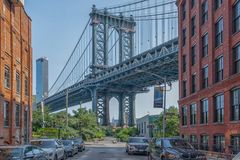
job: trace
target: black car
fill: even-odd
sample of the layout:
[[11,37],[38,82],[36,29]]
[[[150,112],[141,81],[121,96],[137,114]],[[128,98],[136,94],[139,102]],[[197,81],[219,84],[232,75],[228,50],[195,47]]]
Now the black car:
[[82,138],[77,138],[73,139],[73,140],[75,144],[78,148],[78,152],[79,151],[81,152],[85,150],[85,144]]
[[150,143],[149,147],[148,160],[206,160],[206,156],[201,152],[194,149],[194,147],[185,140],[180,138],[164,138],[160,139],[153,139]]
[[24,145],[20,146],[1,146],[0,149],[0,160],[48,160],[48,156],[47,153],[40,148],[36,146],[28,145]]

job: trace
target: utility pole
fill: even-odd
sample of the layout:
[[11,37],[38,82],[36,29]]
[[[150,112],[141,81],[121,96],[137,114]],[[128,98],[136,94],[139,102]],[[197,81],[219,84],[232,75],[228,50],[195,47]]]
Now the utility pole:
[[41,105],[42,119],[42,128],[45,128],[45,119],[44,106],[44,98],[42,98]]
[[68,90],[67,88],[66,95],[66,125],[68,128],[68,97],[69,95]]
[[165,76],[164,78],[164,96],[163,111],[163,138],[165,138],[166,126],[166,95],[167,89],[166,91],[167,84],[167,80]]

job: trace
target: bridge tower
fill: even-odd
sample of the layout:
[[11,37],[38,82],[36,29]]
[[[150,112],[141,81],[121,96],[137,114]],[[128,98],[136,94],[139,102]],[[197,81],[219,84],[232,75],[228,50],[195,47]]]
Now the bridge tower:
[[[90,13],[92,30],[92,58],[91,75],[93,79],[97,73],[109,67],[108,52],[109,48],[108,44],[109,36],[108,38],[110,29],[115,29],[119,37],[119,49],[119,56],[118,54],[119,63],[121,63],[125,60],[130,59],[134,54],[134,42],[135,24],[133,17],[125,17],[120,14],[119,16],[112,15],[108,13],[107,9],[103,10],[97,10],[95,5],[93,5],[92,12]],[[109,100],[113,93],[109,90],[100,93],[97,86],[92,88],[92,109],[96,114],[102,125],[110,125],[109,110]],[[127,93],[121,92],[117,95],[119,103],[119,125],[122,126],[126,125],[131,126],[135,126],[135,95]]]

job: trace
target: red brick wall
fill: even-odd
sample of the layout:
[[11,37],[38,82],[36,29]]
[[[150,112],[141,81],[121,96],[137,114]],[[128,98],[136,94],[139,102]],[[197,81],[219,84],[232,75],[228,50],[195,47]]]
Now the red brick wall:
[[[27,126],[24,126],[24,111],[27,106],[29,106],[29,124],[27,125],[31,136],[31,129],[32,101],[32,59],[31,36],[31,20],[28,16],[23,8],[19,6],[15,6],[7,0],[0,0],[0,12],[1,16],[0,21],[0,34],[1,38],[0,49],[0,80],[0,91],[1,95],[0,102],[0,145],[8,143],[11,144],[24,143],[24,128]],[[9,127],[3,127],[3,100],[10,102],[10,123]],[[9,65],[11,72],[11,89],[4,88],[4,69],[5,65]],[[21,104],[21,110],[20,127],[15,127],[15,117],[14,112],[15,108],[15,104]],[[21,90],[20,95],[16,94],[16,71],[20,72],[21,82]],[[28,77],[29,87],[29,96],[26,96],[24,90],[24,83],[25,77]]]
[[[180,94],[179,106],[180,116],[182,111],[181,109],[183,106],[187,106],[188,114],[188,124],[186,127],[180,126],[180,134],[188,136],[192,134],[196,134],[199,142],[200,138],[200,135],[204,133],[209,134],[209,145],[213,144],[213,135],[218,133],[225,134],[226,146],[230,146],[230,134],[240,134],[240,129],[239,131],[240,123],[238,122],[230,122],[230,104],[231,106],[230,91],[235,87],[240,87],[240,75],[238,74],[233,75],[232,49],[240,40],[240,32],[232,35],[232,6],[236,0],[225,0],[219,9],[215,10],[214,7],[214,0],[207,0],[208,4],[208,21],[203,26],[201,23],[201,5],[204,0],[195,0],[196,4],[194,8],[191,8],[191,0],[185,0],[187,8],[187,15],[184,21],[182,19],[182,12],[181,5],[183,4],[184,0],[178,0],[177,4],[179,12],[179,96]],[[213,118],[214,114],[213,109],[213,97],[218,93],[224,93],[224,124],[217,124],[213,122]],[[224,57],[224,80],[215,84],[215,59],[222,53]],[[219,17],[223,17],[224,29],[223,40],[223,44],[217,48],[215,48],[215,24]],[[200,100],[205,98],[208,98],[209,106],[209,121],[207,125],[200,124]],[[197,103],[197,124],[194,126],[190,126],[190,103]],[[206,32],[208,32],[208,56],[202,59],[201,38]],[[208,69],[209,87],[205,89],[201,89],[202,80],[201,69],[208,64]],[[191,95],[191,75],[196,72],[197,78],[197,92]],[[196,44],[196,57],[197,55],[196,65],[191,66],[191,46]],[[191,28],[191,18],[196,14],[196,33],[192,38],[190,32]],[[187,37],[186,44],[183,48],[182,41],[182,32],[183,28],[187,28]],[[182,56],[186,54],[187,60],[187,71],[183,73],[182,66]],[[183,98],[182,84],[183,80],[187,80],[187,96]]]

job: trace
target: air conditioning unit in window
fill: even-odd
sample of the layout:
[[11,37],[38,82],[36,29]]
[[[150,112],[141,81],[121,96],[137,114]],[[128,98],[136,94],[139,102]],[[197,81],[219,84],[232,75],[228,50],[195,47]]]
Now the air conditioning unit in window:
[[24,6],[24,0],[9,0],[16,6]]

